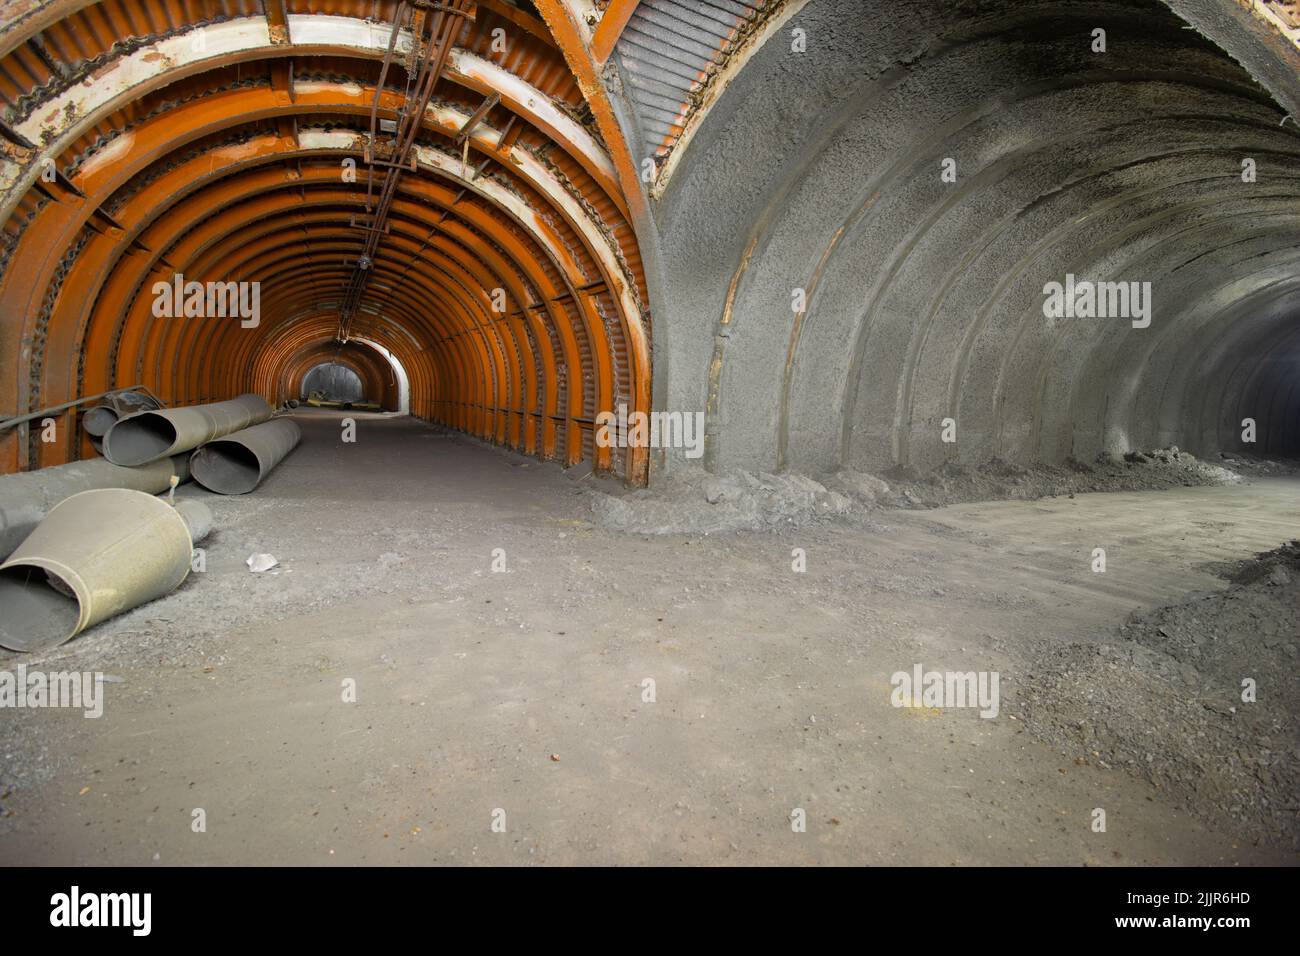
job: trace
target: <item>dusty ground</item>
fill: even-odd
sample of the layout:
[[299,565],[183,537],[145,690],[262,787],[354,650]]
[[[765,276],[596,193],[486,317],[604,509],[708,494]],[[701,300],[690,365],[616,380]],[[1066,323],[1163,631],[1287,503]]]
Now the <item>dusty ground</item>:
[[[1019,695],[1038,686],[1043,641],[1069,647],[1105,641],[1129,615],[1183,602],[1189,592],[1224,592],[1223,569],[1300,533],[1300,480],[1270,477],[1224,486],[959,505],[930,511],[874,511],[772,532],[643,536],[606,530],[593,522],[591,491],[553,467],[484,448],[409,420],[359,415],[358,443],[342,444],[337,413],[303,414],[304,444],[254,495],[210,500],[219,530],[205,543],[209,565],[174,594],[95,629],[55,653],[22,659],[33,670],[99,670],[110,676],[102,719],[64,711],[0,711],[0,861],[64,863],[884,863],[1233,864],[1297,862],[1291,843],[1212,813],[1140,773],[1080,756],[1074,742],[1045,743],[1026,729]],[[1004,704],[994,720],[965,709],[892,707],[890,675],[920,663],[928,670],[998,671]],[[1179,692],[1151,685],[1145,706],[1157,713],[1180,705]],[[242,563],[255,550],[275,554],[279,569],[252,575]],[[1107,548],[1106,573],[1091,570],[1093,548]],[[806,811],[806,833],[791,831],[794,809]],[[791,570],[794,548],[806,552],[806,573]],[[192,832],[193,810],[205,810],[206,832]],[[1092,830],[1095,808],[1106,809],[1106,832]],[[346,680],[356,681],[356,704],[342,701]],[[506,571],[493,573],[494,548],[504,550]],[[505,833],[491,829],[496,810],[504,811]]]
[[906,468],[881,476],[846,470],[818,476],[738,472],[716,476],[697,466],[680,469],[646,489],[632,492],[605,489],[592,491],[592,511],[602,528],[641,534],[706,533],[741,530],[772,530],[814,523],[850,513],[880,509],[930,509],[978,501],[1009,500],[1028,501],[1093,492],[1140,491],[1237,484],[1248,477],[1300,477],[1300,463],[1224,455],[1207,462],[1175,447],[1119,456],[1103,455],[1091,464],[1074,461],[1062,466],[1037,464],[1026,467],[996,460],[973,467],[954,461],[919,479]]
[[1232,582],[1228,589],[1191,595],[1181,602],[1134,615],[1103,642],[1043,642],[1040,659],[1032,668],[1019,713],[1036,735],[1076,752],[1076,760],[1116,765],[1146,778],[1202,817],[1259,841],[1287,845],[1300,853],[1300,659],[1300,542],[1295,542],[1224,570]]

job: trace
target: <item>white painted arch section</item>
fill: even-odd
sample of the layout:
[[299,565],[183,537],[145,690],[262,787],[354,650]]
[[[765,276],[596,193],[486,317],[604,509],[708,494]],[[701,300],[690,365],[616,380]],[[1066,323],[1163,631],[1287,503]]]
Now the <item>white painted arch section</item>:
[[[233,56],[255,57],[259,53],[285,50],[285,45],[274,45],[264,17],[247,17],[205,25],[164,39],[115,60],[50,100],[14,129],[39,147],[37,161],[25,167],[8,159],[0,161],[0,189],[4,194],[0,219],[8,218],[22,195],[38,179],[44,159],[60,155],[93,124],[135,97],[138,86],[156,83],[170,73],[182,76],[201,71],[207,62]],[[574,151],[574,157],[598,177],[615,181],[614,165],[599,143],[545,94],[508,71],[463,49],[454,49],[449,57],[448,75],[459,84],[494,88],[522,116]],[[291,46],[360,50],[368,56],[383,56],[392,26],[353,18],[319,15],[290,16]],[[410,45],[410,34],[406,31],[397,46]]]
[[[456,48],[449,53],[447,75],[464,85],[488,87],[500,93],[506,102],[553,138],[573,145],[579,159],[588,158],[606,178],[613,180],[616,174],[612,161],[603,148],[584,128],[558,107],[548,96],[507,70],[464,49]],[[331,48],[346,47],[382,56],[387,48],[391,34],[391,24],[378,24],[350,17],[310,15],[291,15],[288,19],[291,44],[295,46]],[[410,31],[401,31],[396,47],[397,52],[403,54],[410,49],[412,41]]]
[[398,413],[404,415],[410,414],[410,385],[408,376],[399,359],[391,351],[381,344],[371,339],[359,336],[352,336],[354,340],[364,343],[377,351],[386,358],[391,368],[398,386],[399,394],[399,402]]

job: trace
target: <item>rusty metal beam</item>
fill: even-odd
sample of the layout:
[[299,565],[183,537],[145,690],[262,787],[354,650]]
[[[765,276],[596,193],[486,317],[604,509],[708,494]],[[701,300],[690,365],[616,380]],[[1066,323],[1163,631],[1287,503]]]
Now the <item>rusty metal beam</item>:
[[[640,167],[628,144],[601,75],[601,68],[591,56],[586,43],[587,31],[564,0],[536,0],[536,6],[550,28],[592,112],[611,157],[631,221],[640,235],[655,235],[656,227],[651,218],[648,201],[640,180]],[[629,454],[629,475],[634,484],[648,481],[649,455],[645,448],[632,448]],[[633,405],[649,409],[651,405],[650,378],[648,374],[634,382]],[[629,343],[635,363],[648,369],[650,365],[649,340],[645,337]]]
[[483,101],[469,117],[456,137],[456,142],[461,143],[468,141],[475,129],[484,119],[489,112],[500,103],[501,95],[494,92]]
[[290,39],[287,13],[284,0],[263,0],[264,11],[272,43],[279,45],[288,44]]
[[511,114],[506,126],[501,133],[496,150],[500,154],[508,156],[523,129],[523,125],[515,114]]
[[639,0],[611,0],[597,25],[592,38],[591,49],[593,60],[598,65],[603,65],[611,55],[627,24],[639,5]]
[[282,60],[272,60],[270,72],[272,88],[286,96],[292,103],[296,98],[294,59],[290,57]]
[[[85,82],[55,96],[47,109],[23,122],[15,131],[33,142],[40,141],[46,154],[57,155],[94,124],[104,119],[106,110],[116,105],[125,91],[115,84],[129,72],[139,96],[172,82],[172,73],[188,74],[204,68],[217,68],[249,60],[291,55],[296,45],[274,45],[266,38],[264,22],[259,17],[260,39],[247,18],[195,28],[211,34],[208,49],[224,51],[196,61],[185,37],[166,38],[124,56],[133,62],[132,71],[122,71],[120,58],[103,71],[103,82]],[[600,144],[554,100],[503,67],[466,50],[453,49],[446,60],[446,76],[459,85],[487,95],[498,91],[503,106],[518,114],[562,146],[592,176],[626,217],[627,209],[615,165]],[[346,17],[311,15],[290,17],[294,31],[304,31],[306,48],[321,55],[368,56],[383,55],[370,27]],[[35,179],[36,173],[25,163],[14,188],[7,188],[0,202],[0,211],[11,211],[24,187]],[[303,83],[294,84],[299,96]]]

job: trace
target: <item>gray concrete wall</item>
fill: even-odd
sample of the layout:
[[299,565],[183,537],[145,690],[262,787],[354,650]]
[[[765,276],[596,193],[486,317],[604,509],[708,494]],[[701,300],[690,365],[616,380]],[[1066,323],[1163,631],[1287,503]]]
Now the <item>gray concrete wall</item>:
[[[818,472],[844,465],[875,471],[932,469],[948,459],[1046,461],[1173,443],[1202,452],[1234,447],[1242,416],[1259,420],[1261,447],[1277,452],[1300,449],[1300,301],[1300,133],[1271,94],[1224,52],[1155,0],[1068,3],[1015,0],[955,4],[938,0],[815,0],[756,52],[710,111],[682,155],[655,214],[653,294],[657,407],[708,413],[709,467]],[[1149,329],[1115,318],[1047,320],[1042,313],[1045,282],[1064,282],[1067,272],[1088,280],[1152,282],[1153,316]],[[807,289],[808,308],[801,318],[791,311],[793,288]],[[791,52],[789,29],[806,30],[807,52]],[[958,443],[942,443],[940,422],[956,419]],[[1107,53],[1091,52],[1093,28],[1106,29]],[[957,183],[940,181],[945,157],[957,162]],[[1255,159],[1258,182],[1243,183],[1241,161]]]

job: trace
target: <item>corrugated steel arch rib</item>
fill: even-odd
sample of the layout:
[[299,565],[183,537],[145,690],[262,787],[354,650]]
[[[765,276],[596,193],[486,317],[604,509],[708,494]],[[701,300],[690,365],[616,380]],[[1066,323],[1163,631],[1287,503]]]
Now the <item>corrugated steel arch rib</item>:
[[[275,398],[312,336],[332,339],[323,317],[342,307],[364,234],[351,225],[366,214],[366,134],[372,102],[387,116],[403,103],[399,87],[374,86],[398,3],[223,0],[191,5],[210,14],[188,20],[171,4],[97,3],[9,0],[0,34],[0,90],[8,104],[5,151],[0,163],[0,207],[9,213],[0,268],[0,392],[18,413],[140,380],[173,401],[212,400],[255,387]],[[412,412],[533,453],[645,480],[645,454],[594,447],[592,419],[620,403],[644,410],[650,402],[648,309],[636,240],[614,164],[564,60],[541,22],[501,1],[485,3],[454,37],[439,93],[424,114],[411,169],[398,180],[391,217],[349,332],[381,342],[410,374]],[[189,280],[261,282],[263,322],[251,331],[225,319],[161,320],[151,315],[151,284],[177,271]],[[0,469],[52,464],[88,451],[69,438],[51,447],[0,434]],[[344,181],[344,159],[356,161],[359,183]],[[40,178],[50,158],[60,173],[55,183]],[[493,50],[494,31],[505,31],[507,51]],[[504,290],[507,312],[498,314],[493,289]]]

